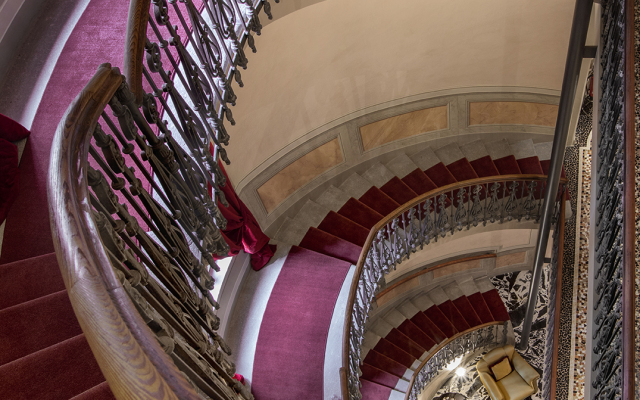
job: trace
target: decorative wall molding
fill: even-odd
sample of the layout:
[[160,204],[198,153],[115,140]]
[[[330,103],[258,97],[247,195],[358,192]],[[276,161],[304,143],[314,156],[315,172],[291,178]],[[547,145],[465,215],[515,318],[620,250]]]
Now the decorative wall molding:
[[[489,141],[505,138],[513,142],[531,138],[535,142],[551,140],[554,127],[519,124],[469,125],[469,104],[480,102],[516,102],[555,106],[559,101],[559,92],[530,88],[497,87],[467,88],[424,94],[401,99],[372,107],[347,115],[313,131],[293,142],[268,159],[235,186],[238,192],[268,235],[273,235],[287,216],[293,217],[307,200],[320,194],[330,185],[338,186],[353,173],[361,173],[377,162],[385,163],[402,153],[413,154],[427,147],[439,148],[453,142],[463,144],[480,138]],[[287,167],[307,154],[336,138],[339,140],[343,160],[315,176],[307,176],[304,184],[276,201],[265,205],[258,190]],[[447,106],[447,128],[405,136],[392,134],[393,140],[365,149],[360,128],[411,113],[419,116],[421,110],[442,107]],[[530,122],[531,118],[525,114],[522,121]],[[530,107],[535,113],[540,108]],[[392,126],[400,128],[403,124]]]

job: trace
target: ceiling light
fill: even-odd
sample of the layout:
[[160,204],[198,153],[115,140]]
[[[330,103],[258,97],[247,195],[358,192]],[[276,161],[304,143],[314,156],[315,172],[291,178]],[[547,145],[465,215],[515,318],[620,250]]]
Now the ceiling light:
[[447,365],[446,368],[447,370],[452,371],[461,364],[462,359],[461,355],[460,357],[458,357]]
[[466,374],[466,370],[464,368],[460,367],[458,368],[457,368],[455,372],[457,376],[462,377]]

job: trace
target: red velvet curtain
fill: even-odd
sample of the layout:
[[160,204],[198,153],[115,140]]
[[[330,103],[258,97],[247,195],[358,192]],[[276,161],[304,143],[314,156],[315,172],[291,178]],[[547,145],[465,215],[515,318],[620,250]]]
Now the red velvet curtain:
[[18,149],[16,145],[11,143],[25,138],[31,133],[18,123],[0,113],[0,224],[6,219],[9,209],[14,202],[17,196],[19,188]]
[[[230,248],[229,256],[233,256],[238,254],[242,250],[251,255],[251,265],[253,269],[257,271],[266,265],[273,255],[276,249],[276,245],[269,245],[269,238],[264,234],[255,218],[236,193],[227,177],[227,181],[226,185],[220,188],[224,194],[229,205],[230,206],[226,207],[218,201],[218,206],[222,214],[227,219],[227,226],[222,232],[223,235]],[[219,163],[223,173],[227,176],[223,166]]]

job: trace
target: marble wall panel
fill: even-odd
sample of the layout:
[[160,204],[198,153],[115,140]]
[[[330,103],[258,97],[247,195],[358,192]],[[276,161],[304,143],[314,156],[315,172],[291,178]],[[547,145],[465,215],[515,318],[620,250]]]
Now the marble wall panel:
[[364,150],[367,151],[387,143],[419,134],[448,128],[448,106],[440,106],[407,113],[392,117],[360,127],[360,133]]
[[473,102],[469,103],[469,125],[491,125],[506,124],[546,126],[551,127],[555,126],[559,106],[547,104],[526,102],[491,101],[489,102]]
[[297,190],[331,168],[343,162],[344,158],[342,152],[339,140],[340,139],[336,138],[312,150],[296,160],[280,171],[256,190],[268,214],[275,209],[278,205]]
[[525,252],[511,253],[512,254],[501,255],[496,258],[496,268],[506,267],[507,266],[525,263],[526,259],[526,250]]

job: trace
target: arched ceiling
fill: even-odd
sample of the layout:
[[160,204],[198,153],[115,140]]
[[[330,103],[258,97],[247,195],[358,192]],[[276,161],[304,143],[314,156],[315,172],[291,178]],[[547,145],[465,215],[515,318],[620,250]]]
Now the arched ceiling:
[[[237,184],[254,170],[296,140],[309,138],[309,133],[337,119],[366,108],[411,96],[460,88],[500,87],[560,90],[570,30],[574,2],[567,0],[541,0],[537,1],[489,0],[478,2],[442,0],[307,0],[293,3],[292,12],[267,24],[257,42],[258,54],[249,54],[249,69],[243,72],[244,88],[238,90],[238,104],[233,110],[237,124],[229,129],[232,138],[228,151],[232,163],[227,170],[233,183]],[[277,18],[279,4],[272,4]]]

